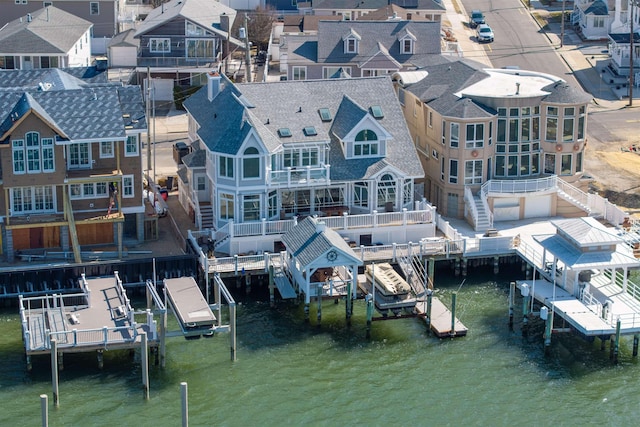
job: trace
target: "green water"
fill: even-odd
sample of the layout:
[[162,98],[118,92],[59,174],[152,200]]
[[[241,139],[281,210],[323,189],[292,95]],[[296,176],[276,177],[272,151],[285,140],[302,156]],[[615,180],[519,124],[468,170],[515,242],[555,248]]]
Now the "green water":
[[[105,368],[98,370],[94,354],[64,356],[65,370],[60,373],[60,408],[50,408],[50,426],[180,426],[180,381],[188,382],[190,426],[235,426],[316,425],[320,426],[383,425],[452,426],[588,425],[637,426],[640,415],[640,368],[631,354],[631,339],[626,337],[621,346],[620,363],[615,367],[609,360],[609,351],[600,352],[599,340],[591,344],[570,335],[555,336],[550,355],[545,358],[540,334],[522,339],[519,320],[513,333],[507,329],[507,298],[509,277],[472,274],[458,291],[459,317],[470,330],[466,338],[440,340],[426,334],[425,324],[414,318],[373,323],[372,339],[365,339],[365,302],[356,301],[351,329],[345,326],[343,303],[324,302],[322,328],[315,326],[315,305],[311,309],[311,324],[304,323],[302,306],[283,304],[273,311],[267,303],[247,300],[238,309],[238,361],[230,362],[228,334],[189,342],[177,337],[168,341],[166,370],[150,364],[150,401],[143,400],[139,360],[125,352],[105,353]],[[52,397],[49,357],[35,358],[33,373],[26,373],[18,317],[14,310],[0,311],[0,426],[40,426],[40,393]],[[460,285],[460,279],[438,274],[439,296],[447,303]]]

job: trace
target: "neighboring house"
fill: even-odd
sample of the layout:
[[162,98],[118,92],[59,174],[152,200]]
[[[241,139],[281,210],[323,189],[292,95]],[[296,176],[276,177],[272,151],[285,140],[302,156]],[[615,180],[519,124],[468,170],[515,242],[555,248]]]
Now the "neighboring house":
[[[248,84],[234,84],[217,73],[209,73],[209,83],[185,102],[189,120],[189,139],[199,141],[206,152],[206,169],[214,226],[217,230],[232,223],[245,224],[258,231],[263,221],[276,221],[317,214],[321,216],[342,215],[346,213],[374,218],[376,212],[397,212],[415,207],[414,182],[424,175],[389,77]],[[406,230],[397,229],[397,237],[407,237]],[[389,241],[390,234],[373,238]]]
[[135,31],[134,29],[129,29],[113,37],[108,44],[107,51],[107,55],[109,63],[109,67],[116,68],[126,67],[127,68],[136,67],[137,63],[137,57],[140,43],[139,40],[134,37]]
[[125,0],[66,0],[46,1],[42,2],[25,0],[0,0],[0,10],[3,12],[0,15],[0,27],[9,22],[22,17],[24,19],[30,12],[31,14],[45,6],[55,5],[56,8],[60,9],[93,23],[92,33],[92,37],[97,38],[109,38],[119,32],[118,17],[121,12],[125,7]]
[[574,6],[574,11],[572,17],[572,21],[577,27],[583,38],[590,40],[599,40],[606,39],[608,34],[611,29],[611,25],[614,20],[614,11],[610,11],[606,2],[602,0],[588,1],[583,1],[577,0]]
[[147,130],[140,88],[136,86],[125,86],[107,83],[105,74],[91,68],[23,70],[0,71],[0,162],[2,174],[0,209],[2,213],[2,248],[7,260],[12,261],[20,251],[39,249],[73,250],[76,263],[81,261],[80,245],[114,244],[122,253],[124,237],[142,241],[144,237],[145,208],[142,196],[142,174],[140,134]]
[[[265,0],[216,0],[220,3],[230,8],[235,10],[252,11],[259,7],[265,8]],[[290,2],[292,0],[287,0]]]
[[425,67],[418,71],[401,72],[394,76],[399,86],[399,98],[425,172],[424,195],[445,216],[471,219],[476,228],[483,231],[492,225],[491,215],[495,221],[559,215],[578,216],[586,213],[565,195],[570,191],[563,187],[565,181],[584,188],[584,155],[586,144],[587,109],[591,96],[556,77],[540,73],[521,70],[483,69],[483,65],[467,60],[449,60],[443,63]]
[[82,67],[90,65],[91,55],[91,34],[92,24],[87,20],[80,18],[54,6],[47,6],[10,22],[0,28],[0,69],[20,69]]
[[138,27],[134,37],[140,41],[137,68],[140,85],[146,77],[148,66],[154,81],[155,100],[173,100],[173,86],[199,86],[206,83],[206,72],[212,69],[217,69],[220,62],[230,50],[229,44],[236,46],[244,46],[243,42],[229,36],[228,31],[232,26],[236,16],[236,11],[216,1],[204,0],[172,0],[154,9]]
[[287,75],[289,80],[325,79],[345,76],[358,77],[367,77],[385,75],[420,65],[430,56],[439,56],[441,49],[440,22],[388,21],[320,21],[317,36],[287,36],[280,52],[280,61],[286,63]]
[[393,2],[378,9],[367,13],[358,17],[357,20],[375,20],[379,21],[390,20],[402,20],[425,21],[442,21],[442,16],[447,12],[443,4],[439,2],[433,1],[431,10],[421,13],[413,9],[410,9],[399,6],[400,2]]
[[[627,84],[631,69],[630,65],[631,34],[627,32],[623,33],[609,34],[609,53],[611,58],[609,68],[604,70],[603,79],[609,78],[612,80],[607,83]],[[633,57],[634,63],[634,82],[637,87],[640,83],[639,75],[640,69],[640,33],[635,31],[633,37],[634,47]],[[614,73],[610,76],[609,69]]]
[[311,2],[297,3],[298,9],[302,14],[327,15],[334,15],[341,16],[347,20],[357,20],[369,13],[375,12],[390,5],[395,5],[407,10],[407,17],[402,19],[417,20],[424,18],[431,21],[440,21],[445,12],[445,7],[441,2],[434,0],[361,0],[357,2],[346,0],[315,0]]

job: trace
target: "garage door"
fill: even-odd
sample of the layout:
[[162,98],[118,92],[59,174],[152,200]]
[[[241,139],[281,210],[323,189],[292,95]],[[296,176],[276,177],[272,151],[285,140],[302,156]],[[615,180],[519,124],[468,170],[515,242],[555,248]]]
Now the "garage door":
[[518,220],[520,211],[519,200],[518,198],[495,198],[493,201],[493,205],[494,221],[499,221]]
[[551,215],[552,195],[543,195],[545,196],[527,197],[525,199],[525,211],[524,215],[526,219],[527,218],[547,217]]
[[136,47],[110,47],[109,50],[109,61],[110,67],[135,67],[137,64],[136,51]]

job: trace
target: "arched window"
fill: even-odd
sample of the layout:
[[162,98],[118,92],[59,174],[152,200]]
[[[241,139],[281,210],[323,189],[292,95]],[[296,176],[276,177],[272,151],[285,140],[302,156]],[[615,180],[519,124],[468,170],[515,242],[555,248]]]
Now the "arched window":
[[254,147],[249,147],[244,151],[243,156],[243,178],[247,179],[258,178],[260,177],[260,162],[259,151]]
[[377,135],[374,131],[367,129],[361,131],[356,135],[354,147],[354,156],[378,156],[379,150],[379,144]]

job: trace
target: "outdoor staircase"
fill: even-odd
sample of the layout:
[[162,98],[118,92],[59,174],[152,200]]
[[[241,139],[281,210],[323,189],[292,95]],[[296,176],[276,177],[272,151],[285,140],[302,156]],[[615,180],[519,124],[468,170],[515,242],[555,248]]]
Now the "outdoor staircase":
[[424,296],[425,288],[424,282],[426,275],[425,268],[420,258],[415,256],[408,256],[406,257],[401,257],[398,263],[405,277],[407,282],[411,287],[417,296],[420,297]]
[[213,210],[211,204],[200,204],[199,207],[201,219],[201,225],[200,230],[210,229],[214,229]]
[[486,211],[484,203],[482,201],[480,194],[476,194],[473,196],[473,200],[477,214],[477,221],[475,227],[475,231],[484,231],[492,228],[492,226],[489,212]]

